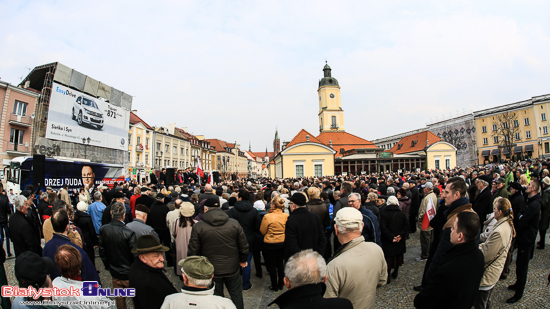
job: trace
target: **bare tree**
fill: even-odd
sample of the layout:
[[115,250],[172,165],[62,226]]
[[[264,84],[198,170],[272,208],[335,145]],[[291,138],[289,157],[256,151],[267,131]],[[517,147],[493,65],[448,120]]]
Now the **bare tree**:
[[495,119],[492,124],[493,124],[492,132],[491,136],[498,139],[499,148],[507,151],[511,158],[513,155],[513,149],[515,145],[516,147],[518,141],[521,141],[521,137],[518,117],[515,112],[505,112],[505,113],[495,116]]

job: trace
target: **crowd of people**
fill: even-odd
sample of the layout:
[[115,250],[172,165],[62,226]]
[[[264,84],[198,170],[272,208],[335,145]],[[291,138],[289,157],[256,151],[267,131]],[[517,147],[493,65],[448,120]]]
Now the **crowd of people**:
[[[513,303],[521,300],[525,291],[529,263],[536,247],[543,250],[550,219],[550,183],[549,162],[536,160],[462,169],[427,171],[400,171],[370,174],[282,179],[241,179],[202,184],[196,175],[185,170],[168,180],[162,171],[158,183],[140,184],[133,181],[116,183],[110,188],[104,185],[72,191],[65,187],[56,192],[48,187],[43,192],[29,185],[18,196],[0,189],[1,262],[12,257],[10,240],[15,254],[15,273],[20,287],[49,288],[83,287],[84,280],[101,283],[96,264],[96,249],[115,289],[136,289],[132,298],[135,308],[189,308],[190,304],[208,304],[209,308],[244,308],[243,292],[252,289],[251,274],[263,278],[263,264],[270,279],[270,290],[284,292],[272,301],[281,308],[375,308],[377,287],[389,284],[398,277],[410,237],[419,237],[422,253],[416,260],[425,262],[422,280],[412,287],[418,293],[413,301],[416,308],[490,308],[491,293],[497,282],[509,277],[513,251],[517,249],[516,281],[507,288],[514,292],[506,302]],[[126,297],[117,296],[114,303],[104,296],[97,296],[94,300],[106,307],[126,308]],[[182,281],[183,287],[179,292],[164,273],[172,270]],[[38,300],[90,300],[89,296],[42,297]],[[26,308],[23,296],[13,300],[12,308]],[[0,281],[7,286],[6,273],[1,268]],[[3,297],[2,306],[9,305],[9,299]],[[94,308],[98,305],[81,305],[80,308]],[[224,298],[224,287],[230,297]]]

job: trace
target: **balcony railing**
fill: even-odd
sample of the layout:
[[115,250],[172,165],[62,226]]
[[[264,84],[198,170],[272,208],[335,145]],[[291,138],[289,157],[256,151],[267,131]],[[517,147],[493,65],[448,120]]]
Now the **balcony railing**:
[[9,114],[9,124],[16,125],[24,127],[30,127],[32,124],[32,118],[29,116],[24,116],[13,114]]
[[16,155],[29,154],[30,152],[30,148],[25,146],[27,145],[19,144],[8,143],[5,151],[9,154],[12,155]]

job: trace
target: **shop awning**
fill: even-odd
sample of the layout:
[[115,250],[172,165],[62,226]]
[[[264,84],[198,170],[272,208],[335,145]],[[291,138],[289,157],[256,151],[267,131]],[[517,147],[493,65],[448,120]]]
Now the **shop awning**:
[[518,146],[514,147],[514,153],[521,153],[523,150],[523,146]]
[[482,152],[482,156],[485,157],[489,156],[490,154],[490,150],[483,150]]
[[525,147],[525,152],[532,152],[533,150],[533,145],[531,144],[527,145]]
[[507,148],[503,148],[502,150],[502,154],[504,155],[509,154],[509,148],[505,147]]
[[491,153],[493,154],[491,155],[500,155],[500,150],[498,147],[497,149],[493,149]]

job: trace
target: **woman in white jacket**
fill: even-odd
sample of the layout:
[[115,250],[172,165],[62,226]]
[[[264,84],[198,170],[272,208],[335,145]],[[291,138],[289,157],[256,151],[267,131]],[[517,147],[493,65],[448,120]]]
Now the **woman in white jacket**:
[[492,231],[487,238],[487,240],[479,245],[480,250],[483,252],[485,261],[485,271],[481,281],[478,295],[473,308],[490,308],[490,298],[492,290],[498,281],[502,272],[511,243],[512,239],[515,235],[515,231],[513,225],[513,216],[511,210],[511,204],[509,200],[505,198],[501,198],[495,201],[493,208],[495,223]]

